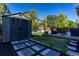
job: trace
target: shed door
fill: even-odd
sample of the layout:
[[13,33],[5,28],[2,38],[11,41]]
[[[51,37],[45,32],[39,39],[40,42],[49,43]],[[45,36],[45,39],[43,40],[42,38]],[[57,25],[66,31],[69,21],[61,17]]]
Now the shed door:
[[26,20],[19,19],[15,19],[12,21],[11,19],[11,40],[19,40],[24,39],[28,37],[28,21]]

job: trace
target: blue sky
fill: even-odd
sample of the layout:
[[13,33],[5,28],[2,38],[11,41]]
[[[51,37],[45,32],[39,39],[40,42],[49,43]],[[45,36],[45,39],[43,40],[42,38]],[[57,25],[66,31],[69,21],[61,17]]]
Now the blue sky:
[[31,8],[35,8],[37,12],[37,16],[38,16],[40,20],[42,20],[48,15],[57,15],[61,13],[63,13],[67,15],[69,19],[75,21],[77,19],[76,10],[75,9],[78,4],[74,3],[11,3],[7,4],[9,8],[12,13],[25,12],[29,12],[33,9]]

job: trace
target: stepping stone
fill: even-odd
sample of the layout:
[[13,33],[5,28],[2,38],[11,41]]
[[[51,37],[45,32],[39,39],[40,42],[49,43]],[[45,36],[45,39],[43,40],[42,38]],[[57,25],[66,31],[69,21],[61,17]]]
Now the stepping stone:
[[30,41],[28,40],[21,40],[17,41],[12,41],[13,46],[14,44],[18,44]]
[[18,42],[22,43],[27,42],[30,40],[21,40]]
[[49,49],[46,49],[40,53],[43,55],[46,56],[59,56],[60,54],[60,53],[55,51],[48,48]]
[[70,42],[76,43],[78,42],[73,40]]
[[24,43],[28,46],[34,45],[36,43],[32,42],[29,41],[29,42]]
[[14,45],[15,44],[19,44],[21,42],[15,41],[10,42]]
[[73,56],[79,56],[79,53],[69,50],[65,53],[68,55]]
[[35,53],[32,49],[28,48],[18,51],[17,52],[18,55],[21,56],[30,56],[34,54]]
[[76,47],[68,46],[68,49],[76,51]]
[[21,49],[27,47],[27,46],[23,44],[18,44],[20,45],[15,45],[13,46],[15,50]]
[[76,43],[71,43],[73,42],[69,43],[74,46],[78,46],[77,45]]
[[38,45],[35,45],[31,47],[31,48],[37,51],[39,51],[43,49],[44,48],[46,47],[36,44]]

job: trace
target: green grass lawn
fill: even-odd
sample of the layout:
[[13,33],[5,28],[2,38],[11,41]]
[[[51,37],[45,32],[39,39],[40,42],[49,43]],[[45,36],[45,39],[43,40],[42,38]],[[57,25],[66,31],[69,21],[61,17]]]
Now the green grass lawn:
[[56,38],[48,36],[43,35],[43,33],[33,33],[33,34],[32,38],[38,41],[46,44],[52,47],[53,48],[58,50],[64,53],[68,50],[67,45],[68,45],[70,41],[69,41],[65,39]]

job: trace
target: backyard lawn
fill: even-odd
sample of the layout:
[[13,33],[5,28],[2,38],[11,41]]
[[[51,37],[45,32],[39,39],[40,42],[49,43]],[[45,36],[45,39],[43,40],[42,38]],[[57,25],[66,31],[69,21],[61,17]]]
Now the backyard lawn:
[[33,33],[32,38],[38,41],[46,44],[52,47],[53,48],[58,50],[64,53],[69,49],[67,47],[70,41],[65,39],[56,38],[48,36],[43,35],[43,33],[39,33],[35,32],[37,33]]

